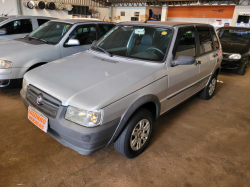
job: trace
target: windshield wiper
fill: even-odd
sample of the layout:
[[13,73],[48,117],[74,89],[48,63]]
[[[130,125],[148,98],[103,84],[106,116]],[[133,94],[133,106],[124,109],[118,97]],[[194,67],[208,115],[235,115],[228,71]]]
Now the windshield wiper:
[[44,43],[48,43],[48,41],[34,37],[27,37],[30,39],[28,40],[33,39],[44,42]]
[[112,54],[108,52],[104,49],[98,46],[93,46],[101,50],[105,53],[111,57],[112,57]]

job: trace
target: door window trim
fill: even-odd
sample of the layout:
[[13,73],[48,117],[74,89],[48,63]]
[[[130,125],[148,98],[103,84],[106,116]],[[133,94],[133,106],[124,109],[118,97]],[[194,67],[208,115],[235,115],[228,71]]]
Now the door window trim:
[[[98,24],[90,23],[92,24],[86,23],[84,24],[80,24],[76,25],[73,29],[72,27],[72,31],[70,31],[66,39],[63,44],[64,49],[65,48],[72,47],[74,46],[66,46],[65,44],[68,42],[70,34],[76,29],[79,27],[86,26],[84,25],[89,26],[95,26],[96,28],[96,40],[98,40],[98,38],[99,34],[98,36],[99,30],[97,29],[99,29],[97,25]],[[80,45],[78,46],[92,45],[90,44],[85,44],[84,45]],[[77,47],[76,45],[75,47]]]
[[[214,43],[213,42],[214,42],[212,36],[211,29],[209,29],[213,26],[205,25],[195,25],[195,26],[197,33],[197,40],[199,45],[198,49],[199,53],[198,52],[197,58],[198,58],[213,52],[213,53],[217,50],[219,49],[216,49],[215,51],[214,47]],[[199,35],[198,31],[197,26],[206,27],[208,27],[209,31],[213,45],[213,47],[212,45],[213,49],[211,51],[207,52],[201,54],[200,51],[200,42]]]
[[[180,29],[193,28],[195,33],[195,45],[196,43],[195,49],[196,47],[195,51],[195,55],[194,57],[196,58],[199,51],[198,52],[199,46],[198,39],[197,34],[198,36],[197,30],[195,26],[196,25],[187,25],[189,26],[184,26],[178,27],[178,29],[175,42],[173,48],[172,53],[173,57],[173,60],[176,54],[177,46],[177,41],[179,33],[179,31]],[[174,51],[175,53],[174,55],[173,53]]]

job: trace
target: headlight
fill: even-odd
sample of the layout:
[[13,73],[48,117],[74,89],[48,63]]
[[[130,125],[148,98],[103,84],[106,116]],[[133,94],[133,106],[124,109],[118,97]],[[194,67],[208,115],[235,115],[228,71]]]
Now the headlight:
[[229,57],[229,59],[241,59],[241,55],[239,54],[231,54]]
[[70,106],[69,106],[66,113],[65,118],[66,119],[70,121],[74,122],[80,125],[88,127],[92,127],[96,126],[101,125],[102,119],[102,110],[88,111],[80,109]]
[[28,82],[24,79],[23,78],[23,83],[22,88],[25,93],[27,90]]
[[12,68],[12,62],[5,60],[1,60],[0,58],[0,69],[5,69]]

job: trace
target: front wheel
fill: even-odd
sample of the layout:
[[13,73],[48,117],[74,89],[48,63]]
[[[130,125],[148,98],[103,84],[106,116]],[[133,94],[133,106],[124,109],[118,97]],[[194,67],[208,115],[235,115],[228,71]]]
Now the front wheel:
[[125,128],[122,133],[115,142],[114,145],[116,150],[123,156],[130,159],[138,156],[144,151],[147,146],[152,133],[152,129],[153,119],[151,112],[150,113],[147,109],[141,108],[143,109],[138,110],[127,123]]
[[217,75],[213,75],[213,76],[206,87],[201,91],[200,90],[199,97],[204,100],[208,100],[212,98],[214,94],[217,84]]

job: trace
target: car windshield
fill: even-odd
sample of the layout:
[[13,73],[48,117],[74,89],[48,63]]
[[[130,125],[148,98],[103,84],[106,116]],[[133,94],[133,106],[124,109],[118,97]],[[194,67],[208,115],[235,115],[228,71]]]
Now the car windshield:
[[219,29],[218,31],[218,35],[220,39],[221,42],[225,42],[240,43],[249,43],[250,41],[250,30],[227,29]]
[[9,18],[0,17],[0,22],[2,22],[8,19]]
[[141,59],[153,61],[162,61],[164,57],[172,36],[172,29],[164,28],[159,28],[147,26],[117,26],[105,35],[101,40],[97,42],[96,46],[93,46],[92,49],[111,54],[109,56],[116,55],[127,57]]
[[29,39],[33,39],[43,41],[50,44],[57,44],[64,35],[70,28],[72,25],[67,23],[59,22],[46,22],[46,23],[42,25],[30,34],[28,36]]

